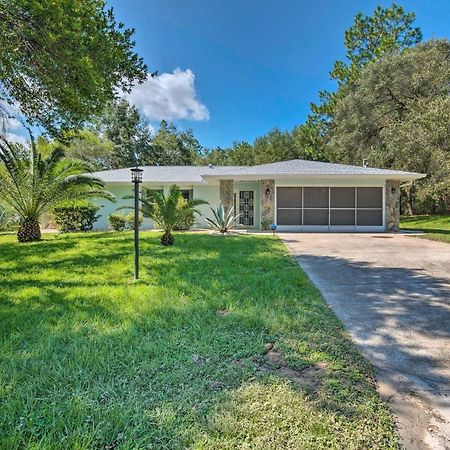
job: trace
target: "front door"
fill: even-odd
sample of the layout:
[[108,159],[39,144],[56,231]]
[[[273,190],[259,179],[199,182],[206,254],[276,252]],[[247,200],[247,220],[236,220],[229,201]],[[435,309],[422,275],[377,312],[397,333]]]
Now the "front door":
[[243,191],[239,191],[239,213],[241,214],[239,218],[239,224],[245,226],[254,226],[254,190],[245,190]]

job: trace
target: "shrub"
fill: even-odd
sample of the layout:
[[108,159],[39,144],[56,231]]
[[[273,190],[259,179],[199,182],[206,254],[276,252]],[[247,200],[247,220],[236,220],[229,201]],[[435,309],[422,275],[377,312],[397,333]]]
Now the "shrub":
[[242,214],[234,215],[233,207],[226,210],[222,203],[217,209],[210,208],[215,218],[212,219],[208,218],[204,219],[209,223],[210,227],[218,231],[223,234],[227,233],[229,231],[234,228],[236,224],[236,221]]
[[185,230],[189,230],[195,223],[195,217],[194,213],[191,213],[178,222],[174,227],[174,230],[181,231]]
[[[121,213],[113,213],[109,215],[108,219],[112,228],[116,231],[122,231],[127,230],[134,229],[134,212],[126,215]],[[143,221],[143,216],[139,214],[139,225],[141,225]]]
[[100,207],[88,201],[79,201],[77,202],[67,202],[59,204],[53,208],[53,216],[56,224],[61,232],[70,232],[87,231],[92,229],[94,223],[98,218],[97,213]]

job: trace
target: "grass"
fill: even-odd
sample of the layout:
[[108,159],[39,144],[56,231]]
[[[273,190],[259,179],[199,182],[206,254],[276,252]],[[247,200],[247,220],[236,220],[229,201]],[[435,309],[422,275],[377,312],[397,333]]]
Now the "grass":
[[401,230],[413,230],[425,233],[423,237],[427,239],[450,243],[450,215],[445,216],[431,215],[418,215],[420,216],[406,217],[407,216],[401,218]]
[[[263,449],[330,449],[396,448],[397,443],[388,409],[377,395],[370,367],[352,345],[342,326],[278,239],[270,236],[218,236],[195,233],[178,234],[173,248],[161,248],[158,233],[142,233],[142,280],[132,282],[132,235],[128,232],[46,236],[40,243],[18,245],[13,236],[0,236],[0,448],[17,449]],[[312,383],[302,383],[302,377],[316,367]],[[267,353],[267,343],[274,343],[274,349]]]

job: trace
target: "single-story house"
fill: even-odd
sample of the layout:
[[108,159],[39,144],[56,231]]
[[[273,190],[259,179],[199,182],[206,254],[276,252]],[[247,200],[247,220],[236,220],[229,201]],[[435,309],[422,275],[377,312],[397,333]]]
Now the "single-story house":
[[[178,185],[186,198],[199,198],[210,203],[200,207],[202,215],[197,217],[196,227],[206,227],[205,217],[212,217],[210,207],[217,208],[221,203],[227,208],[233,208],[240,214],[238,226],[250,229],[268,229],[273,222],[279,231],[397,231],[399,226],[400,206],[400,184],[423,178],[425,174],[295,159],[287,161],[251,166],[143,166],[142,194],[149,197],[153,191],[167,192],[172,184]],[[101,215],[95,227],[99,229],[108,229],[108,216],[122,206],[133,204],[132,200],[122,198],[133,193],[130,169],[119,169],[93,173],[92,175],[104,181],[108,190],[116,196],[118,202],[114,203],[98,199]],[[142,228],[152,228],[151,220],[146,218]]]

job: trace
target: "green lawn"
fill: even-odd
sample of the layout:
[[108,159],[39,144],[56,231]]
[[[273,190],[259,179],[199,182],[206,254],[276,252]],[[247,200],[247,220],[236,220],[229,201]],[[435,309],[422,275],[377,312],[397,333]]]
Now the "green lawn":
[[407,216],[401,218],[401,230],[411,230],[420,231],[425,233],[424,238],[450,243],[450,215],[444,216],[439,216],[419,215],[421,216],[405,217]]
[[0,449],[175,449],[182,448],[209,449],[334,449],[396,448],[391,416],[377,395],[369,365],[360,356],[335,316],[277,238],[269,236],[219,236],[194,233],[177,234],[174,248],[161,248],[158,233],[142,233],[142,281],[132,282],[132,233],[93,233],[82,235],[48,236],[40,243],[18,245],[13,235],[0,236]]

